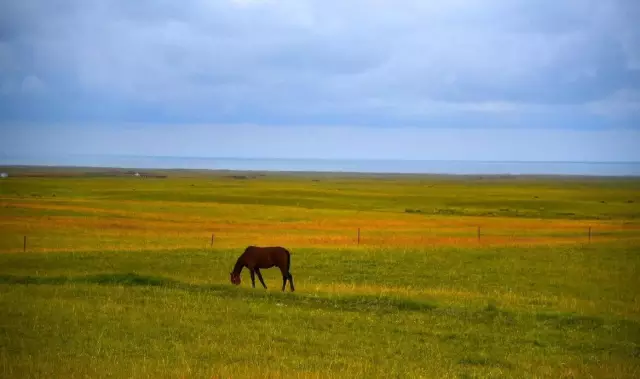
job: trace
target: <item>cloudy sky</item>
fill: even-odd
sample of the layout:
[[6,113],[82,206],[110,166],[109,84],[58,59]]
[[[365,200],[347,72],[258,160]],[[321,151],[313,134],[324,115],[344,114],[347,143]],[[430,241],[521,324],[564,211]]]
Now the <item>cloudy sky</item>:
[[640,0],[451,0],[447,1],[405,0],[144,0],[22,0],[0,1],[0,152],[5,154],[54,153],[204,156],[509,160],[577,160],[640,161]]

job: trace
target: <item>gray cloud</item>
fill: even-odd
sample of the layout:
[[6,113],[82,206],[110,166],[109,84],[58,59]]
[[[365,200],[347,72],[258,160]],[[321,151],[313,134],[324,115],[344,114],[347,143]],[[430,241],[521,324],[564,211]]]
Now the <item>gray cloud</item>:
[[[455,0],[441,3],[416,1],[355,0],[346,2],[313,0],[141,1],[72,0],[55,2],[28,0],[0,4],[0,83],[2,96],[26,96],[37,88],[56,98],[65,95],[89,109],[104,101],[122,102],[123,118],[143,118],[159,109],[175,118],[215,119],[223,116],[249,122],[295,118],[313,120],[360,118],[364,122],[383,119],[392,122],[442,122],[441,117],[451,117],[450,122],[466,123],[466,118],[491,117],[534,114],[563,122],[569,112],[608,118],[620,112],[637,117],[633,100],[640,89],[640,29],[635,25],[640,7],[635,0],[573,0],[560,2],[512,0]],[[12,116],[20,118],[20,109],[46,106],[28,97],[18,99]],[[73,116],[73,105],[60,104]]]

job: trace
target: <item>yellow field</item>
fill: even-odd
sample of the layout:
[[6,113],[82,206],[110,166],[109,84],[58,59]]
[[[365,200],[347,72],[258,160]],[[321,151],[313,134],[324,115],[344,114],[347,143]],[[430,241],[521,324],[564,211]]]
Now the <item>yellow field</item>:
[[[14,199],[2,199],[1,206],[3,211],[12,210],[10,215],[0,213],[0,227],[5,235],[13,236],[12,245],[4,243],[4,251],[19,251],[23,249],[21,237],[27,235],[29,251],[85,250],[104,249],[108,240],[112,249],[148,249],[199,248],[210,245],[212,233],[216,247],[229,247],[249,244],[266,245],[278,244],[294,247],[349,246],[396,246],[401,247],[438,246],[488,246],[584,243],[589,241],[589,228],[593,229],[591,242],[638,238],[640,225],[620,221],[584,220],[558,220],[503,217],[481,217],[431,216],[384,212],[358,212],[339,210],[315,210],[278,206],[219,204],[172,203],[172,207],[183,212],[163,212],[164,202],[137,201],[103,202],[80,200],[52,200],[26,201]],[[47,214],[52,211],[69,212],[74,215]],[[280,221],[285,216],[293,221]],[[197,206],[198,214],[191,214]]]

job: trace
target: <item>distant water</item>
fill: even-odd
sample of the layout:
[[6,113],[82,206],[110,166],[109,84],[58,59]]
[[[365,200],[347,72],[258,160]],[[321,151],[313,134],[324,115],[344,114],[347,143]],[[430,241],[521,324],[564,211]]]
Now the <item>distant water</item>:
[[290,159],[203,158],[193,157],[174,157],[83,155],[67,156],[5,156],[0,156],[0,165],[31,165],[108,167],[150,169],[195,169],[277,171],[351,172],[364,173],[405,173],[474,175],[481,174],[516,175],[572,175],[595,176],[640,176],[640,162],[523,162],[491,161],[440,161],[418,160],[356,160]]

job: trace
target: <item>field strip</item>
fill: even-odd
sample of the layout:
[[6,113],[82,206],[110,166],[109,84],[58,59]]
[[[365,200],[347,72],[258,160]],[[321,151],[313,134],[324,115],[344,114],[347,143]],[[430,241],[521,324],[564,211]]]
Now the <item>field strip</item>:
[[[81,206],[48,201],[44,204],[35,202],[9,202],[3,206],[32,209],[51,209],[81,212],[97,215],[114,215],[134,219],[179,223],[179,222],[202,223],[216,222],[222,226],[226,224],[257,225],[263,228],[285,223],[291,228],[301,225],[308,228],[312,226],[319,229],[330,228],[352,228],[356,225],[372,228],[411,228],[415,229],[434,228],[474,228],[478,227],[508,229],[585,229],[589,227],[605,230],[640,230],[640,224],[618,221],[537,219],[506,217],[452,216],[422,215],[373,211],[313,210],[284,206],[223,204],[214,203],[206,204],[180,203],[171,203],[172,207],[187,209],[192,206],[201,212],[203,207],[218,211],[226,211],[227,214],[207,216],[192,215],[181,212],[155,212],[132,210],[122,210],[110,208],[98,207],[86,206],[97,201],[83,201]],[[282,222],[277,219],[255,220],[241,222],[235,221],[239,216],[232,216],[237,210],[250,211],[252,208],[263,214],[283,215],[288,214],[295,217],[306,217],[306,219]],[[160,209],[167,206],[165,202],[109,201],[108,205],[128,204]]]
[[[427,300],[444,301],[448,304],[458,304],[468,302],[479,303],[489,301],[496,301],[498,306],[504,306],[510,308],[525,308],[529,310],[541,309],[568,312],[583,312],[587,311],[596,314],[601,313],[600,304],[594,301],[548,294],[532,293],[525,296],[516,292],[495,290],[487,293],[467,291],[443,287],[438,288],[400,287],[364,284],[334,283],[322,283],[305,286],[298,286],[298,291],[302,293],[314,293],[348,295],[399,296],[407,299],[416,298]],[[623,311],[616,309],[607,310],[618,316],[638,318],[640,314],[640,297],[637,297],[633,303],[632,307]]]
[[[480,248],[493,247],[523,247],[582,245],[588,242],[584,240],[574,239],[554,239],[506,240],[488,238],[479,243],[473,238],[462,239],[450,238],[443,238],[429,242],[425,241],[419,241],[412,243],[400,243],[396,240],[388,243],[362,243],[358,246],[353,240],[346,237],[329,239],[325,238],[299,238],[295,239],[278,237],[265,238],[259,236],[253,239],[243,235],[236,236],[226,236],[220,239],[216,239],[215,248],[239,250],[249,245],[284,245],[291,249],[318,248],[347,249],[397,248],[426,249],[444,247],[476,247]],[[129,252],[146,251],[200,250],[209,247],[209,236],[201,235],[197,238],[179,238],[180,241],[172,240],[164,241],[160,238],[153,238],[155,235],[148,235],[148,240],[142,241],[137,239],[101,240],[99,235],[94,242],[79,241],[72,241],[69,246],[60,246],[60,242],[53,246],[47,246],[33,243],[34,239],[30,239],[28,253],[125,251]],[[592,244],[616,242],[639,243],[640,237],[631,237],[623,239],[612,237],[599,237],[592,240]],[[15,246],[0,248],[0,253],[19,253],[23,252],[22,239],[16,239]],[[186,239],[194,242],[185,243]]]

